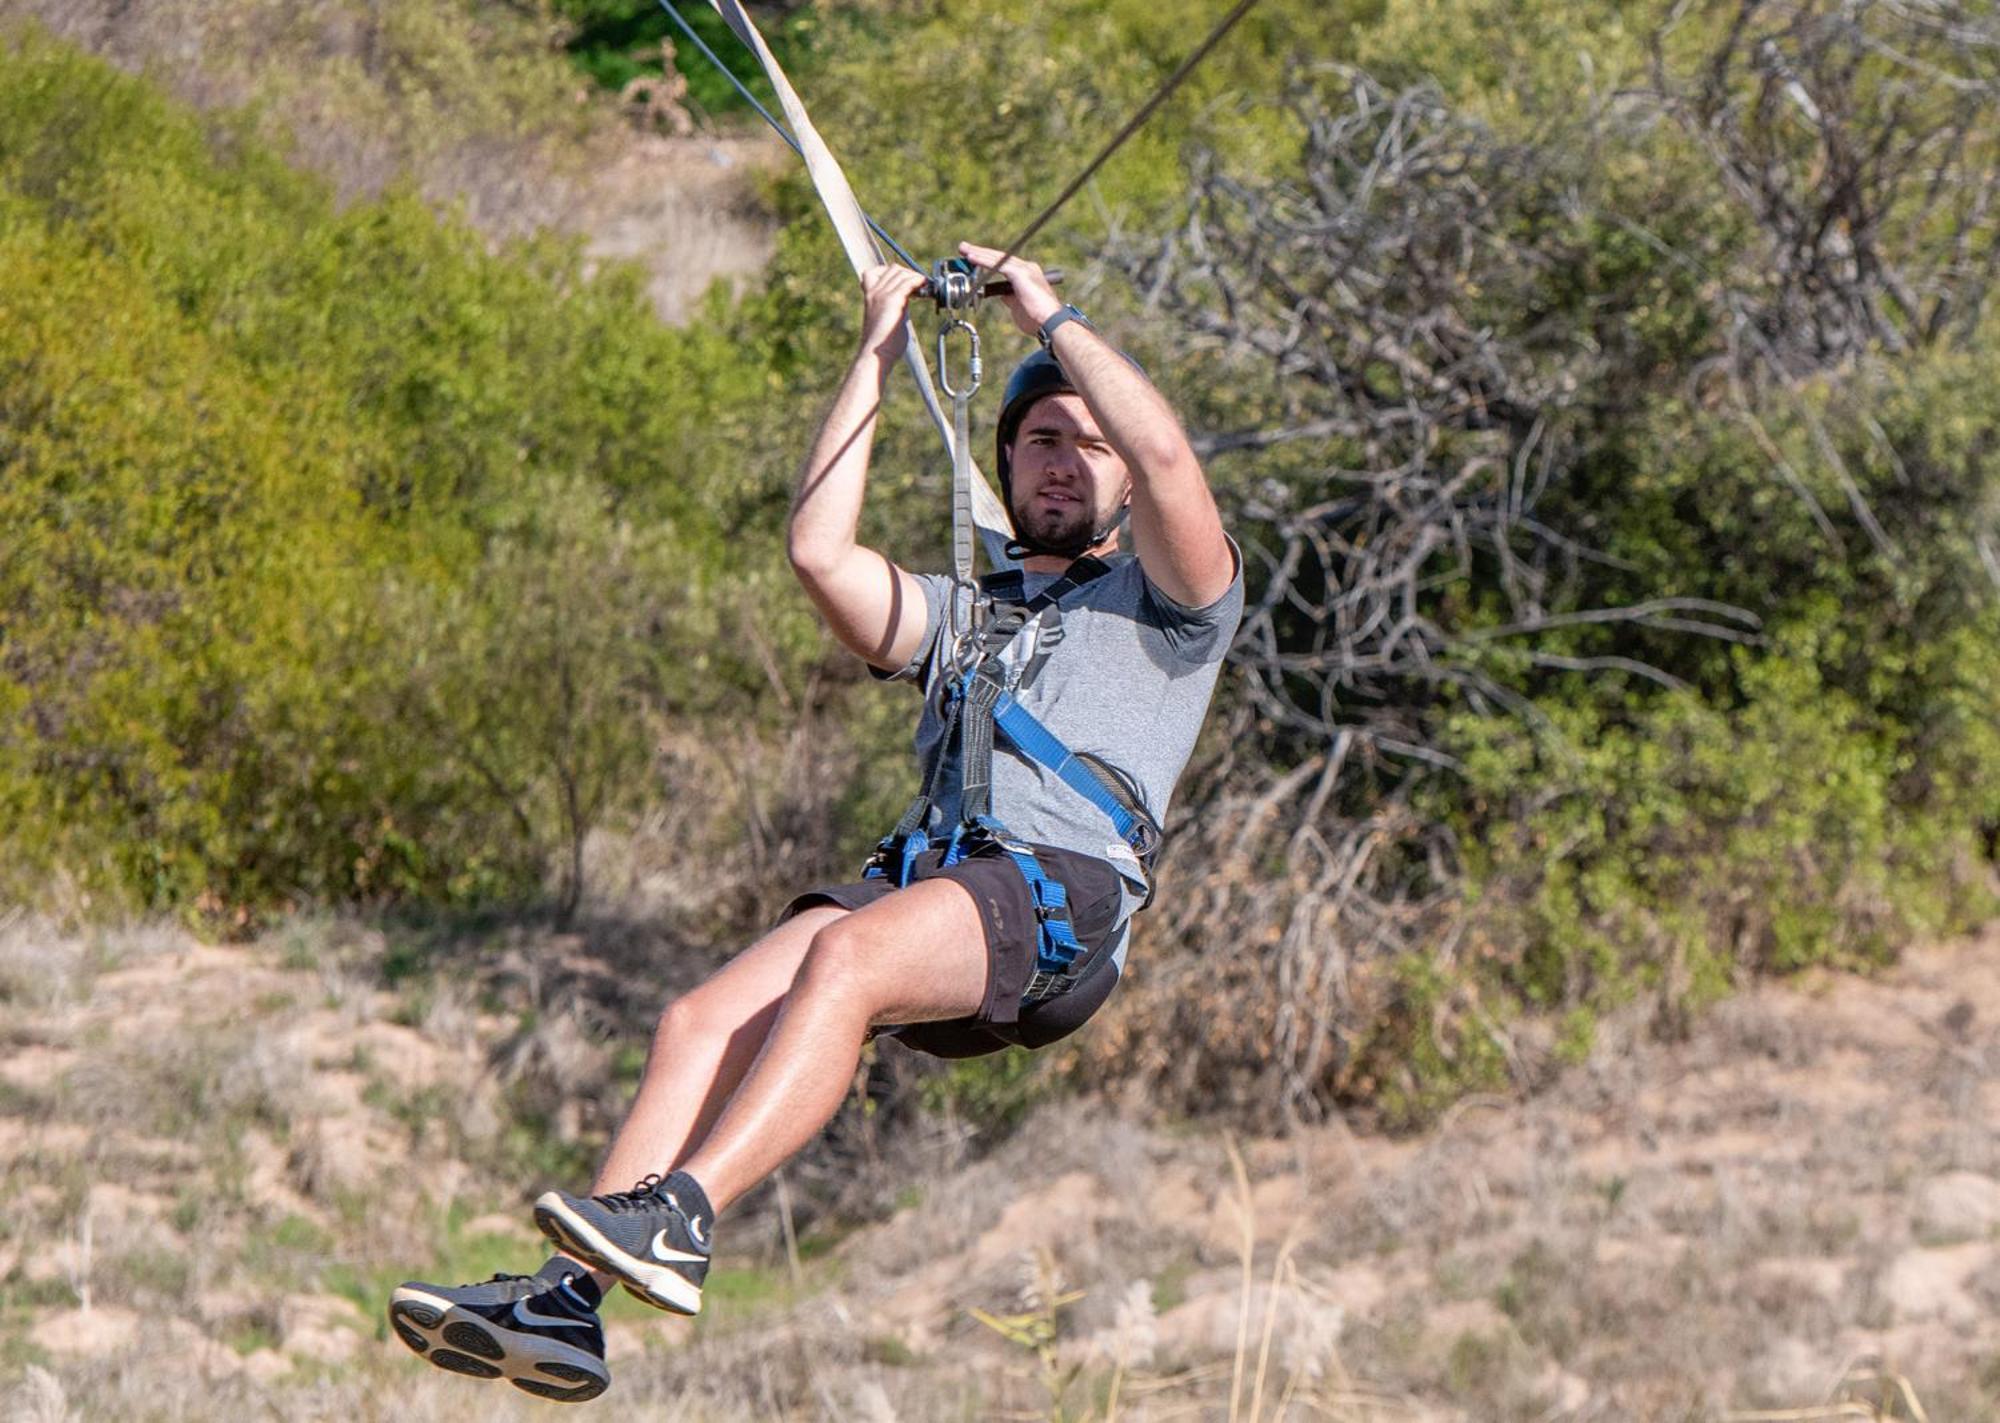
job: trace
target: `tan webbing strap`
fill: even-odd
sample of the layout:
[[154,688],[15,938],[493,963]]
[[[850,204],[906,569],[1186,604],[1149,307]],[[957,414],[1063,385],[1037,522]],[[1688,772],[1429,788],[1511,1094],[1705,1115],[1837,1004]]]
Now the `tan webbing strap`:
[[[737,0],[709,0],[740,40],[755,54],[773,88],[815,186],[850,263],[857,274],[883,261],[858,201],[839,164],[811,122],[804,105],[749,15]],[[1012,535],[1011,518],[974,462],[972,488],[974,518],[990,561],[995,568],[1012,566],[1003,549]],[[919,341],[908,339],[904,354],[928,411],[948,453],[955,451],[952,427],[939,400]]]

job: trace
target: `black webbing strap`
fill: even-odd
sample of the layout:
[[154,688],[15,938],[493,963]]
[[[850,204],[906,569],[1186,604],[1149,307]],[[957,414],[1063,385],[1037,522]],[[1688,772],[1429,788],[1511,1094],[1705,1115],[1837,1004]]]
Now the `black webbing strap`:
[[920,830],[936,791],[943,767],[949,758],[947,752],[957,727],[961,706],[960,699],[949,698],[943,712],[944,726],[939,742],[939,747],[917,796],[906,810],[888,838],[893,842],[900,842],[912,833]]
[[1027,602],[1024,594],[1025,574],[1019,567],[996,571],[985,576],[978,581],[981,589],[995,605],[1018,605]]
[[960,737],[961,821],[970,824],[989,815],[994,734],[994,708],[1005,688],[995,661],[988,660],[968,678],[961,696],[956,699]]
[[1074,560],[1060,576],[1029,601],[1021,602],[1025,575],[1018,569],[1000,571],[982,580],[982,587],[995,604],[982,640],[981,659],[958,696],[962,822],[970,826],[991,812],[991,766],[994,741],[993,709],[1008,688],[1000,657],[1028,626],[1038,626],[1035,652],[1016,685],[1024,690],[1048,659],[1042,643],[1050,631],[1037,622],[1053,615],[1059,628],[1061,598],[1110,571],[1107,563],[1090,555]]
[[[1092,556],[1086,556],[1073,562],[1060,578],[1023,606],[1022,623],[1035,622],[1037,629],[1034,650],[1021,672],[1014,689],[1018,695],[1033,685],[1063,636],[1061,598],[1108,572],[1110,566]],[[1019,580],[1018,570],[1011,570],[995,579],[1010,577]],[[1019,598],[1019,585],[1017,580],[1013,597]],[[997,605],[1003,596],[997,592],[993,595]]]

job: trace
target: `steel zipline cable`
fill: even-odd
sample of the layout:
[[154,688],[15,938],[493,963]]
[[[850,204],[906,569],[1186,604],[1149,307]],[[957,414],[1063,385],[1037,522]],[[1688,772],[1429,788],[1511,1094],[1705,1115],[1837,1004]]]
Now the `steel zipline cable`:
[[1206,38],[1160,86],[1066,188],[1004,249],[996,267],[1018,253],[1067,203],[1129,138],[1138,131],[1245,15],[1257,4],[1259,0],[1239,0],[1232,10],[1222,18]]
[[[996,267],[1019,252],[1144,124],[1255,5],[1259,0],[1240,0],[1220,21],[1061,193],[1006,247]],[[669,18],[799,157],[805,156],[797,140],[705,42],[669,0],[657,0]],[[925,271],[884,229],[864,213],[863,221],[911,270]]]
[[[795,155],[802,159],[806,156],[797,140],[700,36],[669,0],[658,0],[660,6],[674,24],[698,49],[787,145]],[[863,213],[863,220],[871,231],[892,249],[901,261],[915,271],[924,270],[893,237],[872,218]]]
[[[877,239],[886,244],[915,272],[925,270],[863,211],[840,165],[814,126],[803,103],[740,0],[709,0],[736,38],[756,56],[786,117],[783,123],[766,108],[681,15],[672,0],[656,0],[672,22],[803,161],[852,268],[858,274],[883,261]],[[969,385],[956,389],[944,381],[955,407],[948,421],[928,364],[916,339],[907,340],[902,357],[914,376],[927,411],[953,460],[954,560],[962,564],[964,515],[969,502],[973,521],[995,567],[1011,565],[1011,516],[971,460],[964,407],[978,387],[976,332],[962,317],[940,326],[939,361],[943,366],[945,333],[961,328],[971,333],[973,345],[968,364]],[[1241,0],[1063,192],[1006,251],[1015,254],[1153,114],[1257,1]],[[958,258],[938,263],[929,276],[928,293],[937,299],[941,313],[957,312],[961,298],[999,295],[1006,281],[982,281],[980,271]]]

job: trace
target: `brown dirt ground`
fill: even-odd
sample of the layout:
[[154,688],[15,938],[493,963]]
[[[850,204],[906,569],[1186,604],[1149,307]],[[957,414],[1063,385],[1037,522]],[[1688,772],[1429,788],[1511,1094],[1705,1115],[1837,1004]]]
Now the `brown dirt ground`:
[[[1698,1019],[1683,1042],[1654,1041],[1639,1023],[1611,1025],[1593,1058],[1533,1100],[1472,1099],[1418,1138],[1386,1139],[1333,1127],[1237,1144],[1212,1127],[1149,1127],[1081,1098],[1045,1110],[1008,1143],[974,1161],[944,1126],[892,1216],[861,1229],[811,1234],[791,1257],[774,1210],[727,1223],[707,1313],[692,1327],[619,1302],[608,1311],[618,1401],[678,1418],[1566,1420],[1995,1419],[2000,1403],[2000,925],[1975,938],[1916,950],[1875,979],[1819,973],[1747,992]],[[0,1413],[33,1420],[253,1416],[354,1419],[547,1416],[525,1396],[436,1374],[383,1336],[379,1299],[403,1272],[465,1278],[540,1260],[503,1152],[517,1099],[503,1064],[531,1059],[582,1081],[610,1058],[570,1027],[526,1053],[520,1023],[462,994],[393,992],[364,968],[381,950],[368,931],[313,925],[247,947],[202,947],[163,931],[76,941],[15,921],[0,941]]]

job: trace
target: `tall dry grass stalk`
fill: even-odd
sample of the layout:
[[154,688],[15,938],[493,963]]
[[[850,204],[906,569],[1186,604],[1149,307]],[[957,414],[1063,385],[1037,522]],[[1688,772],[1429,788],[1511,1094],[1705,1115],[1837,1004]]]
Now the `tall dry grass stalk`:
[[89,1315],[93,1306],[92,1278],[94,1250],[94,1213],[90,1200],[87,1195],[74,1238],[76,1247],[71,1258],[69,1283],[82,1314]]
[[1084,1298],[1086,1292],[1067,1288],[1053,1252],[1045,1246],[1036,1248],[1033,1275],[1022,1294],[1023,1311],[1001,1316],[976,1307],[969,1311],[975,1319],[1011,1343],[1034,1354],[1039,1365],[1040,1378],[1048,1400],[1052,1423],[1063,1423],[1067,1417],[1065,1397],[1081,1370],[1081,1364],[1063,1365],[1056,1351],[1061,1311]]
[[[1258,1282],[1255,1266],[1258,1214],[1245,1160],[1233,1136],[1224,1136],[1224,1146],[1233,1179],[1232,1207],[1239,1226],[1240,1272],[1237,1339],[1231,1366],[1230,1423],[1265,1423],[1265,1404],[1281,1307],[1315,1297],[1327,1307],[1337,1309],[1339,1302],[1301,1277],[1294,1258],[1301,1241],[1301,1226],[1294,1221],[1280,1242],[1269,1271],[1252,1366],[1250,1325]],[[1296,1358],[1288,1365],[1269,1422],[1281,1423],[1295,1406],[1305,1406],[1316,1416],[1342,1423],[1362,1423],[1418,1416],[1416,1407],[1406,1399],[1356,1385],[1343,1364],[1336,1344],[1330,1339],[1325,1344],[1326,1387],[1304,1361]],[[1243,1398],[1246,1372],[1249,1388],[1246,1413]]]
[[1240,1399],[1252,1300],[1256,1213],[1246,1165],[1232,1134],[1223,1140],[1230,1165],[1236,1194],[1234,1201],[1239,1229],[1241,1276],[1237,1331],[1232,1370],[1229,1417],[1230,1423],[1238,1423]]

